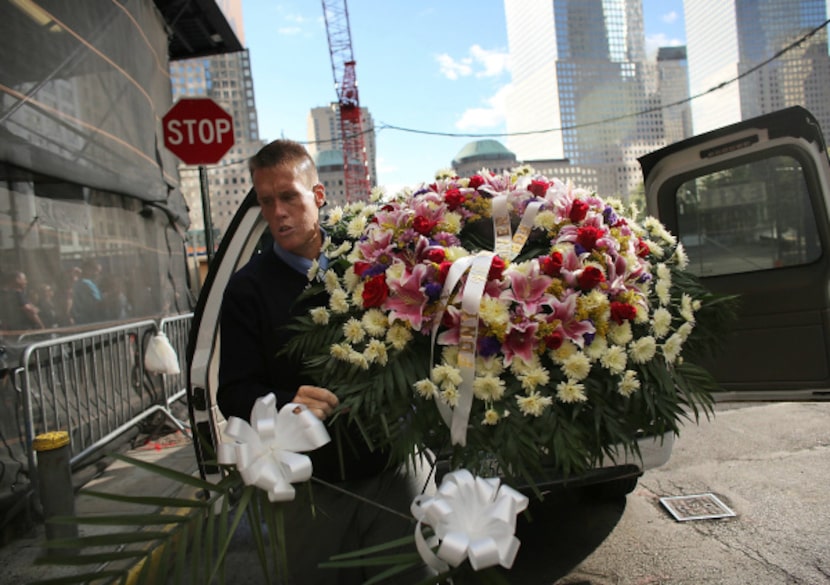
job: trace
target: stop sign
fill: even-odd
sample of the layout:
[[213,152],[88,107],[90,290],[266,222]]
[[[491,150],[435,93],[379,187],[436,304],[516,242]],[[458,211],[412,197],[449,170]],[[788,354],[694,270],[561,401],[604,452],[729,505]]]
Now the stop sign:
[[231,116],[210,98],[182,98],[162,117],[164,143],[166,147],[186,164],[195,165],[216,164],[234,144],[233,120]]

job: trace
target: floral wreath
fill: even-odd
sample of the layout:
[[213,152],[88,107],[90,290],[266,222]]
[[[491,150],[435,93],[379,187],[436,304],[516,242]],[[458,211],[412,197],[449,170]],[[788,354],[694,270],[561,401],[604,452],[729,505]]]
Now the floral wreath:
[[721,337],[729,304],[706,291],[686,269],[688,261],[682,245],[655,217],[637,221],[634,208],[522,167],[501,174],[484,171],[466,179],[446,174],[419,188],[388,197],[376,189],[370,200],[334,208],[323,221],[328,269],[312,265],[310,295],[326,289],[329,305],[315,308],[291,326],[297,332],[285,352],[301,361],[315,382],[336,392],[341,402],[341,414],[357,424],[370,445],[389,449],[398,463],[427,448],[449,456],[452,468],[487,474],[495,468],[510,483],[535,484],[540,477],[583,471],[622,448],[636,454],[638,436],[678,432],[681,419],[711,410],[714,379],[692,361]]

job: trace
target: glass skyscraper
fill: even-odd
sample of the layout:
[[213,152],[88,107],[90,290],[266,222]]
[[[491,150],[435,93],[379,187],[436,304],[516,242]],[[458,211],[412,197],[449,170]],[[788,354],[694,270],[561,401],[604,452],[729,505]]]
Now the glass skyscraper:
[[[692,100],[693,129],[696,134],[793,105],[802,105],[816,116],[826,136],[830,126],[830,64],[827,29],[823,28],[803,42],[781,54],[762,67],[757,67],[818,27],[827,19],[827,1],[821,0],[684,0],[690,91],[691,95],[706,94]],[[729,81],[723,88],[707,93],[711,89]]]
[[[600,194],[625,196],[642,180],[637,157],[665,144],[664,130],[656,79],[656,63],[646,63],[642,0],[505,0],[505,10],[514,89],[508,99],[507,114],[508,146],[522,160],[568,159],[571,164],[596,170]],[[637,116],[631,114],[644,111],[651,112]]]

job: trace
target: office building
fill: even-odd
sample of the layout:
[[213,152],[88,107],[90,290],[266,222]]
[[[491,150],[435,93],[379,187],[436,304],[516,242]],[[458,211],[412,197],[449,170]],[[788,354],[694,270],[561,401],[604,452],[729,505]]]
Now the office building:
[[642,7],[642,0],[505,0],[505,6],[513,90],[508,97],[506,117],[508,133],[533,133],[510,136],[508,146],[522,160],[568,160],[595,178],[602,196],[627,196],[642,180],[637,157],[666,144],[656,80],[656,64],[646,62]]
[[[717,3],[706,0],[684,0],[690,91],[692,95],[704,94],[692,101],[693,130],[696,134],[793,105],[802,105],[816,116],[826,135],[830,125],[830,102],[827,98],[830,87],[830,59],[828,55],[828,36],[826,27],[808,36],[827,19],[827,0],[723,0]],[[716,91],[705,93],[722,84],[726,84]],[[803,38],[805,40],[778,54]]]
[[665,141],[670,144],[692,136],[691,106],[689,96],[688,70],[685,46],[674,46],[670,47],[659,47],[657,55],[657,89],[662,107]]

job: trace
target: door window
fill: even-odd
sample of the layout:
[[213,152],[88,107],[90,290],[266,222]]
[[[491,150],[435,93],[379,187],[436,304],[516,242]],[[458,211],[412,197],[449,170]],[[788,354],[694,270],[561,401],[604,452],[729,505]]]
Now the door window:
[[704,175],[683,183],[676,193],[677,225],[678,235],[689,256],[689,270],[699,276],[712,276],[775,269],[809,263],[819,258],[821,251],[815,219],[801,164],[791,156],[776,156]]

